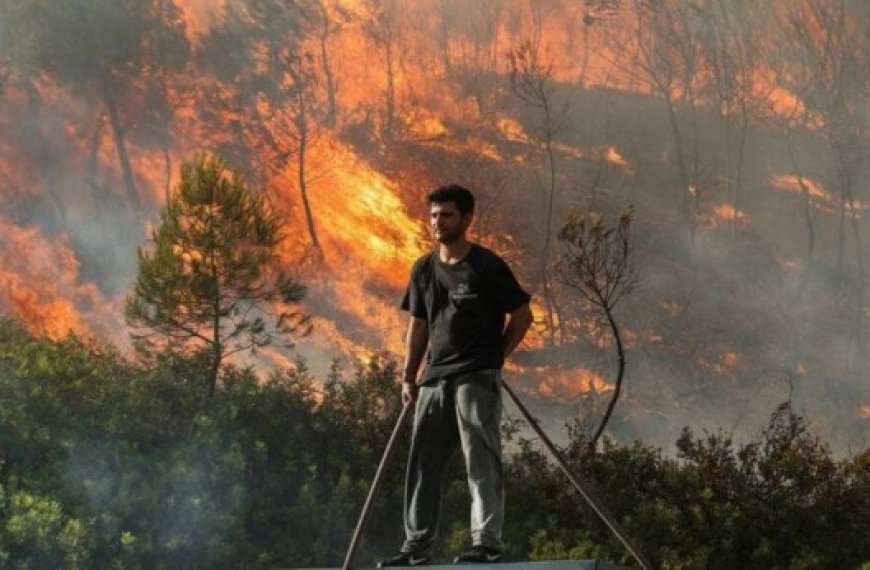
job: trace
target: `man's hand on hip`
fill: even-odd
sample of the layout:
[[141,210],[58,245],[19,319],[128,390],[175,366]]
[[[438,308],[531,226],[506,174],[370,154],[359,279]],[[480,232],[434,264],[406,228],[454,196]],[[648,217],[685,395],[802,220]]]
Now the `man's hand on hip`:
[[402,382],[402,400],[404,405],[410,405],[415,404],[418,396],[419,388],[415,383],[411,382]]

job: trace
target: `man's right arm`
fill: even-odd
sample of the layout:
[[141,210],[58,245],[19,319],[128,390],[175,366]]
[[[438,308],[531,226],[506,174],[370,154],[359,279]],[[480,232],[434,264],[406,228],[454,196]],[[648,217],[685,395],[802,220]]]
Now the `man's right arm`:
[[405,348],[406,356],[401,378],[403,403],[415,403],[418,390],[416,383],[417,374],[427,348],[429,337],[427,320],[412,316],[409,325],[406,336]]

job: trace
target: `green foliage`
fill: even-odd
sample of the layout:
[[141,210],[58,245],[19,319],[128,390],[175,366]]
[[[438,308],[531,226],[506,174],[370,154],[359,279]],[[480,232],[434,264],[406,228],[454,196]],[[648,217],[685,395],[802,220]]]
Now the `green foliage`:
[[[115,351],[70,338],[58,342],[33,338],[12,322],[0,321],[0,567],[17,568],[327,567],[340,564],[379,459],[401,408],[395,363],[382,356],[347,371],[337,365],[325,384],[312,377],[302,363],[260,379],[249,370],[224,367],[214,397],[207,399],[208,354],[163,351],[149,361],[128,362]],[[600,451],[590,454],[581,430],[574,430],[565,452],[576,471],[596,483],[598,495],[658,568],[824,568],[859,567],[870,559],[866,538],[870,527],[870,452],[835,461],[825,445],[808,432],[805,420],[783,405],[754,441],[737,447],[727,434],[683,432],[675,459],[640,443],[623,447],[606,440]],[[507,459],[507,546],[510,559],[597,558],[631,566],[630,556],[570,489],[562,475],[530,441],[520,439],[518,451]],[[390,468],[358,557],[360,565],[393,551],[400,542],[406,436]],[[437,560],[445,560],[467,546],[468,498],[460,462],[456,461],[445,493],[443,538],[437,549]]]
[[[152,236],[153,250],[140,249],[138,255],[139,269],[134,291],[127,299],[126,313],[129,324],[166,337],[173,345],[187,346],[191,344],[206,347],[212,354],[212,386],[217,378],[217,371],[222,360],[234,352],[256,349],[270,344],[274,338],[306,333],[308,318],[292,308],[305,295],[305,288],[278,267],[277,248],[284,237],[285,219],[272,209],[266,198],[252,193],[239,172],[229,170],[222,160],[212,155],[182,165],[180,182],[161,214],[161,223]],[[149,338],[147,333],[136,336],[140,341]]]
[[61,81],[81,86],[91,81],[105,81],[110,74],[116,74],[115,80],[141,71],[148,66],[164,66],[179,69],[186,58],[188,46],[184,36],[183,23],[168,9],[159,10],[154,3],[119,0],[68,0],[61,2],[50,0],[0,0],[0,14],[5,23],[0,39],[5,39],[3,46],[16,68],[23,70],[28,76],[40,71],[48,71]]
[[[617,446],[608,440],[600,453],[589,453],[583,435],[576,431],[566,452],[577,472],[598,484],[597,493],[657,568],[819,568],[854,567],[870,559],[870,547],[862,537],[870,530],[870,493],[870,452],[865,451],[851,459],[834,461],[828,448],[809,432],[805,421],[785,403],[775,411],[768,426],[752,442],[736,447],[727,433],[709,433],[698,439],[687,427],[677,443],[678,458],[663,457],[660,451],[637,443],[629,447]],[[632,566],[632,560],[620,543],[571,491],[555,467],[549,466],[539,452],[526,445],[510,465],[509,496],[510,520],[522,520],[520,527],[509,528],[512,556],[539,559],[566,558],[598,558]]]
[[32,495],[26,492],[18,492],[9,497],[7,514],[2,532],[5,548],[1,554],[3,562],[13,567],[26,568],[46,568],[50,567],[87,568],[91,546],[88,542],[87,527],[81,520],[68,517],[63,513],[61,504],[52,499]]

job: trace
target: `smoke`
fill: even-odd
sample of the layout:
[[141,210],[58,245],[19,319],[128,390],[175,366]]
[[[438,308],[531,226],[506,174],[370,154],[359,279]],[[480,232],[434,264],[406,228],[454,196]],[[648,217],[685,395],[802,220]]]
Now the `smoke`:
[[93,520],[92,527],[105,544],[120,544],[123,549],[151,559],[166,557],[167,562],[200,565],[211,565],[219,558],[225,539],[239,523],[246,501],[238,482],[244,478],[242,457],[228,457],[234,449],[225,447],[219,434],[201,434],[187,442],[164,447],[162,453],[146,455],[111,442],[92,439],[84,442],[68,442],[69,457],[64,479],[69,493],[82,499]]
[[[396,307],[411,261],[429,246],[419,218],[426,189],[447,181],[465,181],[482,199],[474,237],[504,254],[539,303],[543,297],[540,270],[550,167],[555,174],[554,232],[576,207],[612,215],[627,204],[634,204],[641,287],[616,310],[629,347],[625,390],[609,434],[670,446],[683,426],[732,429],[752,436],[780,400],[791,399],[840,453],[866,445],[870,378],[861,358],[867,347],[865,283],[868,188],[866,92],[844,102],[843,117],[856,121],[841,161],[819,111],[807,111],[822,93],[797,82],[806,62],[775,10],[765,11],[743,31],[757,43],[753,69],[734,84],[753,83],[737,193],[740,123],[736,103],[724,104],[715,78],[736,61],[710,59],[701,44],[725,29],[708,26],[740,20],[737,3],[698,3],[686,14],[680,2],[654,3],[664,12],[639,16],[636,8],[649,3],[481,1],[472,7],[466,2],[395,2],[379,13],[373,3],[321,0],[331,25],[276,2],[269,22],[233,21],[231,12],[197,0],[178,3],[192,55],[181,72],[152,53],[153,64],[115,70],[129,78],[119,92],[119,130],[113,130],[100,85],[85,81],[61,85],[50,65],[29,74],[20,66],[0,96],[0,221],[19,230],[37,226],[30,248],[61,251],[73,274],[29,280],[58,296],[89,332],[108,331],[107,338],[124,343],[119,309],[136,271],[135,247],[142,245],[182,161],[205,149],[226,151],[293,219],[292,242],[282,254],[287,266],[298,266],[311,290],[305,307],[315,318],[316,332],[290,352],[272,348],[263,360],[280,367],[299,355],[325,376],[335,356],[363,357],[377,350],[401,354],[405,317]],[[555,433],[575,417],[596,421],[610,392],[591,393],[589,376],[612,382],[615,367],[612,346],[598,343],[570,291],[556,290],[567,318],[582,322],[566,341],[550,345],[540,323],[509,376],[522,387]],[[506,53],[526,41],[545,75],[548,114],[512,93]],[[7,238],[0,246],[19,283],[28,283],[28,252]],[[118,136],[124,137],[142,207],[131,205],[119,157]],[[314,257],[299,182],[305,185],[322,250]],[[846,34],[860,28],[866,11],[848,9]],[[844,172],[854,208],[841,215]],[[2,24],[0,45],[18,41]],[[174,50],[149,35],[148,49]],[[813,182],[809,198],[800,189],[799,176]],[[730,9],[719,19],[705,19],[706,10]],[[315,79],[294,84],[288,74],[291,64],[296,77]],[[36,311],[20,315],[26,322],[40,320]],[[858,55],[867,38],[855,37]],[[286,46],[299,46],[300,62]]]

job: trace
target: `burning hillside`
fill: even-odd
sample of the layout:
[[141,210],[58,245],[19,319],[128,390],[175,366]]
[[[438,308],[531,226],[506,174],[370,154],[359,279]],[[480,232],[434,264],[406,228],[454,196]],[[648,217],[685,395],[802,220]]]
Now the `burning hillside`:
[[[539,413],[558,426],[575,415],[598,419],[613,389],[614,345],[608,328],[590,317],[587,306],[553,276],[561,252],[556,237],[571,210],[584,209],[611,215],[635,204],[642,285],[617,312],[628,350],[627,385],[612,428],[615,436],[645,435],[667,441],[686,423],[740,428],[788,397],[798,402],[839,446],[854,445],[867,435],[868,374],[861,362],[866,347],[867,121],[867,10],[863,3],[808,0],[770,6],[755,3],[487,0],[480,2],[373,0],[106,2],[82,11],[71,4],[37,11],[29,1],[0,3],[0,311],[22,320],[31,330],[57,337],[72,331],[127,344],[120,308],[136,272],[134,250],[146,240],[184,162],[207,150],[220,153],[294,220],[280,255],[285,266],[305,280],[316,333],[296,348],[321,373],[338,356],[364,357],[379,350],[401,354],[406,317],[396,308],[413,259],[430,247],[422,198],[436,184],[459,181],[475,190],[481,203],[472,235],[507,258],[535,297],[535,329],[509,369],[513,382],[540,402]],[[270,349],[265,362],[284,366],[295,354]]]

